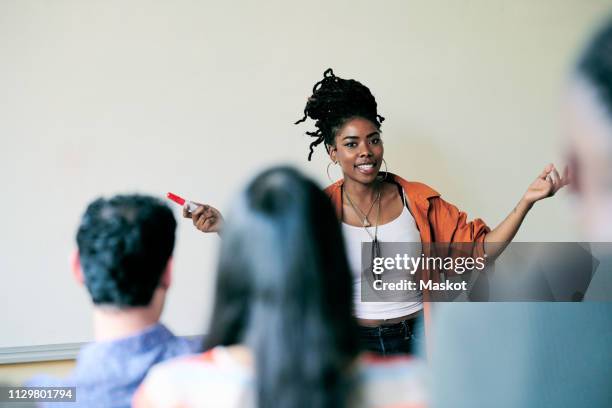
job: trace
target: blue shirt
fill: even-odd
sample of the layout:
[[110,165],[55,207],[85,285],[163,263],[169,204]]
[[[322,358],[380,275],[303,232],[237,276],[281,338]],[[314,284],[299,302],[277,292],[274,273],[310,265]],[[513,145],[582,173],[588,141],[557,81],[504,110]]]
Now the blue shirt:
[[132,396],[146,375],[149,369],[155,364],[177,356],[193,353],[201,351],[202,339],[189,340],[177,337],[162,324],[157,324],[136,335],[111,341],[94,342],[83,347],[79,353],[74,371],[66,379],[55,379],[48,376],[38,376],[28,381],[27,386],[55,386],[76,387],[76,402],[64,403],[48,403],[40,405],[51,407],[106,407],[111,408],[130,407]]

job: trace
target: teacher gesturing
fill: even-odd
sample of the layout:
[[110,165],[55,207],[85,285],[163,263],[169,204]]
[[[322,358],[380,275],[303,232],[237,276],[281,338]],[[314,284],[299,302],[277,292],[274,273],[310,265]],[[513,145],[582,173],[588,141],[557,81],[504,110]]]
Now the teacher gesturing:
[[[562,178],[552,164],[547,165],[531,184],[507,217],[491,231],[481,219],[467,221],[466,214],[441,198],[440,194],[425,184],[407,180],[388,171],[386,167],[381,127],[384,118],[378,113],[376,100],[368,88],[356,80],[339,78],[328,68],[322,80],[316,83],[304,109],[304,116],[296,124],[310,119],[314,120],[316,130],[306,133],[314,139],[310,145],[309,161],[317,145],[323,144],[331,161],[327,167],[339,166],[343,177],[325,189],[335,207],[339,219],[342,223],[344,237],[355,286],[355,315],[360,326],[360,335],[365,348],[383,354],[407,353],[412,351],[416,339],[414,328],[418,317],[422,315],[423,302],[364,302],[361,298],[361,242],[403,242],[482,243],[488,256],[495,258],[514,237],[524,218],[535,202],[553,195],[569,181],[566,169]],[[217,210],[209,206],[202,206],[190,215],[196,227],[205,232],[218,231],[222,217]]]

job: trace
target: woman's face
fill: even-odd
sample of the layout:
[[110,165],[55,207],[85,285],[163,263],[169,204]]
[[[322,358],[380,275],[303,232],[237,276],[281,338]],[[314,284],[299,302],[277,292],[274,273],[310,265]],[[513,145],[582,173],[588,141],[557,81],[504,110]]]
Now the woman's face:
[[329,152],[331,160],[340,164],[345,178],[364,184],[369,184],[375,181],[383,159],[384,151],[380,132],[376,125],[367,119],[358,117],[349,120],[339,129],[335,137],[335,145],[331,147]]

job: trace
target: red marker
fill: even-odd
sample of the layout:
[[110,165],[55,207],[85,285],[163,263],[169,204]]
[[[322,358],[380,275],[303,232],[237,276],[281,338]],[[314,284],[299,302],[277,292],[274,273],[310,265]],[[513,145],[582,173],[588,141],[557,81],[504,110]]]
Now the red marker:
[[181,197],[177,195],[170,192],[167,193],[167,198],[184,207],[186,202],[187,204],[187,208],[189,212],[191,212],[195,211],[198,207],[194,202],[188,201]]

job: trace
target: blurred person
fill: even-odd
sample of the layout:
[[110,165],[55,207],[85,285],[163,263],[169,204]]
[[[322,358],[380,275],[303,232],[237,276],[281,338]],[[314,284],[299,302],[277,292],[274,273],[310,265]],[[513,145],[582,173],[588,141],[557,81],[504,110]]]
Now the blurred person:
[[580,56],[568,91],[565,116],[569,145],[568,152],[575,183],[572,189],[576,194],[578,208],[577,215],[590,241],[612,242],[612,19],[591,41]]
[[207,343],[211,349],[203,354],[176,359],[153,368],[134,398],[134,407],[257,407],[261,408],[374,407],[419,407],[424,401],[420,362],[408,357],[383,358],[360,354],[356,323],[352,315],[352,285],[339,224],[329,200],[316,185],[293,169],[281,167],[268,170],[255,177],[235,201],[224,229],[216,283],[216,296]]
[[[608,20],[590,41],[580,56],[571,77],[565,113],[567,132],[569,136],[570,173],[577,206],[574,216],[579,220],[592,247],[599,248],[595,274],[585,298],[600,301],[580,303],[509,304],[461,304],[443,305],[436,316],[431,356],[432,376],[435,380],[432,392],[433,408],[452,407],[612,407],[612,260],[610,247],[612,240],[612,20]],[[558,273],[577,272],[572,269]]]
[[[90,203],[81,219],[76,238],[78,249],[72,256],[73,276],[79,284],[85,285],[93,303],[94,342],[83,347],[77,358],[75,370],[64,380],[38,376],[28,382],[27,386],[53,386],[76,387],[76,403],[65,403],[71,407],[129,407],[134,392],[152,365],[167,359],[201,350],[201,339],[189,340],[177,337],[159,321],[172,277],[172,255],[175,242],[176,221],[171,210],[156,198],[140,195],[118,195],[111,198],[100,198]],[[54,408],[59,403],[47,403]]]
[[580,56],[567,94],[565,118],[568,138],[568,155],[573,168],[575,183],[574,188],[577,219],[582,226],[586,237],[590,241],[593,252],[600,262],[600,266],[586,295],[588,300],[609,300],[612,292],[612,238],[612,17],[595,35]]
[[[335,207],[337,216],[341,221],[353,276],[355,312],[359,325],[359,338],[369,350],[382,354],[411,353],[419,341],[418,318],[428,314],[428,303],[419,299],[413,301],[377,302],[362,300],[361,290],[363,272],[361,250],[363,242],[371,242],[376,246],[379,242],[462,243],[482,244],[489,259],[495,259],[515,235],[528,212],[536,202],[553,195],[568,182],[567,170],[562,177],[552,164],[547,165],[530,185],[513,210],[493,231],[481,220],[468,221],[465,213],[441,198],[440,193],[420,182],[408,181],[387,171],[381,129],[384,118],[378,113],[377,103],[369,88],[356,80],[337,77],[332,70],[327,69],[322,80],[316,83],[304,109],[304,116],[296,124],[309,118],[315,121],[316,131],[306,133],[315,139],[310,145],[309,161],[316,146],[323,144],[331,161],[328,166],[339,165],[343,177],[325,190]],[[218,231],[222,218],[218,210],[204,204],[192,214],[185,212],[199,230],[206,232]]]

